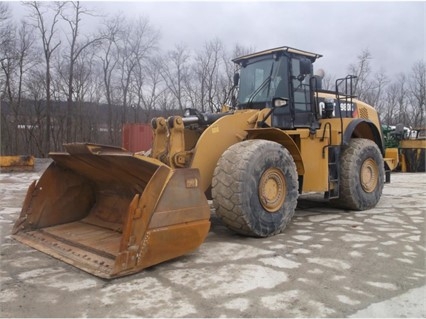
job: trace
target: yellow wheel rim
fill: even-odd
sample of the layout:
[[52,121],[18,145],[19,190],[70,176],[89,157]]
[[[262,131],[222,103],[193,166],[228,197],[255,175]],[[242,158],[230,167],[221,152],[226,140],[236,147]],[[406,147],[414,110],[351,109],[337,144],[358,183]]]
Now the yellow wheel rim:
[[268,168],[262,175],[260,181],[258,190],[260,202],[265,210],[271,213],[277,212],[281,208],[285,201],[286,193],[286,185],[284,176],[281,170],[274,168]]
[[361,183],[362,187],[365,192],[369,193],[373,192],[376,188],[378,184],[379,170],[377,165],[375,161],[371,158],[365,160],[361,167],[360,175],[361,179]]

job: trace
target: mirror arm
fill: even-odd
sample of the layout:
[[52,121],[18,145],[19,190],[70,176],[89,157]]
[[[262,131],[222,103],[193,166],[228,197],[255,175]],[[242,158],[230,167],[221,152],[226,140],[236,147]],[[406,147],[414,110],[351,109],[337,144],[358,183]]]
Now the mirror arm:
[[[270,117],[273,112],[275,108],[271,108],[270,110],[262,120],[257,122],[257,127],[263,128],[263,127],[268,124],[266,124],[266,120]],[[269,125],[268,126],[269,128]]]

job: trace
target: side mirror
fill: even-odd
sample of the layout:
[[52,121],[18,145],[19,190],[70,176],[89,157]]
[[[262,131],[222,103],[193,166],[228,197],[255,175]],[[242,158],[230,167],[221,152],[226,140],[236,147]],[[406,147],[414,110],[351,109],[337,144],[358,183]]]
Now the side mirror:
[[279,97],[275,97],[274,99],[273,97],[272,104],[273,108],[279,108],[284,107],[288,105],[288,99]]
[[238,85],[240,76],[239,77],[239,73],[235,73],[233,78],[234,86],[236,87]]
[[306,75],[311,74],[312,68],[312,64],[311,60],[310,60],[306,58],[301,58],[300,61],[300,71],[301,75]]

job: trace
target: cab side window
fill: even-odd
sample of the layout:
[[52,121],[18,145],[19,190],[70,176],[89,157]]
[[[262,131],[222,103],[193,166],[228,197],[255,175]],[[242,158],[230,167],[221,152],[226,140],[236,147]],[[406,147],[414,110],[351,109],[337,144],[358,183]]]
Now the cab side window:
[[300,77],[300,60],[292,57],[292,84],[294,100],[295,112],[305,112],[310,111],[310,100],[309,79],[308,75],[304,78]]
[[279,67],[277,73],[276,79],[274,85],[276,86],[275,95],[277,97],[289,98],[289,92],[288,71],[288,63],[287,59],[281,59]]

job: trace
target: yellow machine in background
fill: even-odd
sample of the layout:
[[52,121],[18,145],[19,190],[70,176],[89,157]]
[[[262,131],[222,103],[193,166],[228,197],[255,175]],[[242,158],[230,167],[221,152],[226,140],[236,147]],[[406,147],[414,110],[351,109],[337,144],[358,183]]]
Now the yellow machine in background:
[[321,91],[321,78],[313,75],[313,62],[322,55],[286,47],[281,47],[240,57],[234,60],[239,69],[234,78],[235,87],[238,91],[234,105],[225,108],[219,113],[201,113],[194,109],[187,109],[183,116],[153,119],[152,124],[154,134],[153,147],[149,155],[134,154],[122,149],[92,144],[67,144],[65,153],[50,153],[54,161],[38,182],[30,186],[21,214],[13,230],[13,238],[100,277],[111,278],[133,273],[152,265],[184,254],[195,249],[204,241],[210,227],[208,199],[212,199],[216,213],[227,227],[240,234],[257,237],[265,237],[281,233],[294,215],[298,194],[306,192],[323,192],[333,205],[352,210],[364,210],[375,206],[380,199],[384,183],[390,180],[390,171],[397,166],[397,157],[385,157],[384,145],[377,112],[370,106],[356,99],[351,92],[353,76],[336,81],[336,91]]
[[11,156],[0,156],[0,172],[9,172],[13,171],[17,172],[24,171],[30,171],[34,170],[34,165],[35,163],[34,156],[26,155],[13,155]]
[[395,153],[399,160],[399,164],[396,170],[403,172],[426,172],[426,161],[425,157],[426,147],[426,128],[419,128],[411,129],[401,124],[394,126],[384,125],[382,128],[385,140],[386,152],[389,153]]
[[426,168],[425,156],[426,148],[426,128],[418,128],[413,130],[414,134],[411,138],[407,139],[402,139],[399,143],[399,149],[400,161],[401,165],[400,167],[402,172],[425,172]]

